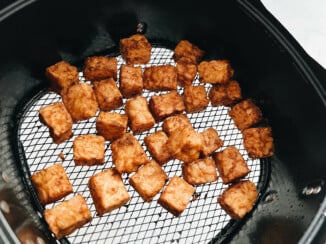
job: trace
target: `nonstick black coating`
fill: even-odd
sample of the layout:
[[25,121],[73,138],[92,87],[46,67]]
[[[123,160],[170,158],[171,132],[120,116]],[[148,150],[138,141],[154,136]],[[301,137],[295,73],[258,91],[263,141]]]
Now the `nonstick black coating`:
[[[17,156],[14,145],[16,119],[25,98],[47,86],[44,71],[45,67],[61,59],[78,65],[88,56],[104,52],[117,44],[119,39],[134,33],[139,22],[146,23],[146,36],[152,40],[165,40],[175,44],[181,39],[188,39],[206,51],[205,59],[224,58],[231,60],[245,96],[254,98],[263,109],[264,116],[272,127],[275,140],[276,155],[271,162],[271,178],[265,194],[268,201],[260,204],[243,226],[234,233],[229,234],[225,240],[237,243],[275,243],[275,235],[279,242],[295,243],[303,236],[320,207],[325,195],[324,183],[326,168],[325,157],[326,151],[325,71],[308,56],[291,36],[257,1],[218,1],[215,8],[210,1],[91,1],[25,1],[26,7],[1,17],[0,28],[1,33],[0,48],[0,122],[1,126],[0,141],[1,172],[6,172],[11,180],[9,182],[1,181],[2,187],[14,188],[17,194],[28,210],[31,217],[37,216],[29,203],[29,197],[24,191],[16,164]],[[322,188],[321,193],[307,197],[302,194],[302,189],[314,182],[321,182]],[[323,239],[322,233],[318,238]]]

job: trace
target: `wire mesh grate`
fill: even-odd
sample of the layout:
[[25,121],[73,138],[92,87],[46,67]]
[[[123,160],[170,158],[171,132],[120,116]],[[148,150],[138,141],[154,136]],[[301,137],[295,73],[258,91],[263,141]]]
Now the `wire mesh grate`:
[[[74,136],[70,140],[58,145],[53,143],[46,126],[42,125],[39,120],[38,111],[41,107],[61,100],[60,96],[52,92],[44,91],[34,97],[29,105],[25,110],[21,119],[18,137],[25,153],[26,164],[31,174],[43,169],[57,162],[62,163],[73,186],[74,194],[79,193],[84,196],[92,212],[93,220],[88,224],[68,236],[67,240],[72,243],[163,243],[207,243],[220,233],[222,229],[226,227],[230,221],[230,217],[223,211],[217,202],[217,198],[227,186],[223,185],[221,179],[216,182],[197,186],[195,196],[181,216],[175,217],[156,203],[160,194],[156,195],[152,202],[145,203],[129,184],[129,174],[122,175],[123,180],[132,199],[126,205],[101,217],[97,216],[87,184],[90,177],[95,174],[113,166],[109,142],[106,142],[105,159],[105,164],[100,166],[75,166],[73,160],[72,142],[76,136],[96,133],[95,123],[97,115],[91,119],[78,122],[73,125]],[[209,105],[205,111],[187,115],[195,129],[200,132],[209,127],[215,128],[224,142],[224,146],[219,151],[231,145],[237,146],[252,172],[246,177],[259,186],[262,167],[261,161],[249,158],[242,142],[242,134],[235,126],[228,114],[229,107],[213,107]],[[142,67],[154,65],[169,64],[175,65],[172,55],[173,51],[167,48],[153,47],[150,62]],[[162,166],[169,177],[176,175],[181,176],[181,163],[177,160],[172,160]],[[155,125],[152,129],[136,136],[145,150],[144,137],[162,128],[162,122]],[[148,98],[157,93],[144,90],[142,95]],[[122,58],[118,56],[118,69],[124,62]],[[114,112],[124,113],[124,105]],[[87,82],[83,77],[80,72],[80,82]],[[56,204],[49,204],[45,208],[51,208]],[[197,75],[194,84],[199,84]],[[146,150],[147,156],[151,158],[150,153]],[[61,200],[70,199],[70,195]],[[182,93],[183,89],[179,88],[178,92]],[[208,83],[205,89],[211,88]]]

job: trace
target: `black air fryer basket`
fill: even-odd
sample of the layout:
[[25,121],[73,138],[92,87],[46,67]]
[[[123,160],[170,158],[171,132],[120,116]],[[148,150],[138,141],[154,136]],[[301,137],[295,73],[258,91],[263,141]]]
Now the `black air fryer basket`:
[[[1,2],[0,19],[0,120],[1,124],[0,143],[0,210],[0,240],[5,243],[31,243],[56,243],[229,243],[326,243],[326,200],[325,196],[326,150],[326,74],[325,70],[309,57],[293,38],[263,6],[258,0],[218,1],[214,3],[207,1],[35,1]],[[128,183],[129,175],[122,175],[131,198],[127,205],[101,217],[97,216],[87,185],[89,177],[112,165],[112,156],[107,142],[105,154],[106,162],[103,166],[74,167],[72,151],[72,139],[58,145],[53,143],[47,128],[39,122],[38,111],[41,107],[61,100],[60,96],[50,91],[48,82],[45,76],[45,68],[63,59],[78,67],[80,72],[84,61],[88,56],[104,55],[117,57],[119,68],[124,62],[119,53],[119,40],[136,33],[144,33],[153,46],[150,65],[175,64],[172,57],[174,48],[180,40],[186,39],[205,50],[204,60],[219,59],[229,59],[235,71],[234,77],[240,84],[244,98],[252,98],[262,110],[264,118],[262,125],[272,126],[276,155],[265,159],[251,159],[243,147],[242,136],[228,115],[228,107],[208,107],[205,111],[188,115],[194,127],[200,132],[209,127],[216,128],[224,142],[224,147],[234,145],[240,150],[251,171],[247,178],[256,184],[259,195],[253,210],[241,220],[232,220],[221,208],[216,200],[226,187],[220,181],[196,187],[196,192],[188,207],[179,217],[175,217],[157,204],[157,196],[152,203],[145,203]],[[92,214],[92,221],[65,238],[57,241],[48,228],[43,216],[44,207],[40,204],[30,180],[30,175],[49,166],[56,162],[62,163],[73,185],[74,192],[84,195]],[[96,133],[94,118],[76,123],[73,128],[75,135]],[[164,169],[169,176],[181,175],[180,162],[174,160],[165,165]],[[144,147],[143,137],[161,128],[160,123],[147,132],[136,136]],[[144,91],[143,96],[149,98],[154,92]],[[80,80],[85,81],[81,71]],[[117,112],[124,112],[122,106]],[[195,84],[199,83],[197,75]]]

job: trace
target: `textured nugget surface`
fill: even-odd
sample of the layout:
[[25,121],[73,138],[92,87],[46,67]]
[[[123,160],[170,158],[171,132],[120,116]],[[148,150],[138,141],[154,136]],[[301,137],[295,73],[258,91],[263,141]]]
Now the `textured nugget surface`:
[[199,63],[199,62],[204,54],[204,51],[199,48],[199,47],[192,43],[187,40],[181,40],[176,46],[174,50],[174,54],[173,59],[174,57],[175,62],[180,63],[186,63],[195,64]]
[[120,107],[123,105],[122,95],[119,90],[114,79],[113,78],[109,78],[109,79],[102,80],[93,82],[94,92],[98,103],[101,110],[104,111],[110,111]]
[[229,106],[233,104],[242,98],[242,94],[240,86],[238,82],[234,80],[233,80],[226,83],[221,84],[217,84],[211,87],[208,95],[212,106]]
[[167,135],[162,131],[161,130],[153,133],[149,135],[144,138],[144,141],[148,150],[154,159],[161,165],[169,161],[172,157],[167,147],[167,143],[168,139]]
[[162,193],[159,199],[158,198],[158,203],[164,208],[173,214],[173,215],[178,216],[184,211],[189,203],[191,198],[195,191],[195,188],[189,184],[183,179],[177,176],[173,176],[167,186]]
[[72,119],[70,115],[66,109],[63,103],[59,102],[56,102],[56,103],[43,107],[39,110],[39,114],[40,120],[43,123],[48,127],[50,132],[50,136],[52,137],[54,143],[59,144],[63,142],[71,137],[73,133],[72,129],[73,123]]
[[187,113],[192,113],[199,112],[205,110],[209,103],[209,99],[207,97],[205,86],[201,85],[197,86],[187,86],[184,88],[183,101],[184,99],[185,108]]
[[249,128],[244,130],[243,133],[244,146],[250,157],[255,158],[259,158],[270,157],[274,155],[274,146],[273,141],[272,132],[270,127],[262,127],[258,128]]
[[149,62],[151,57],[151,51],[152,47],[151,45],[145,36],[141,34],[136,34],[126,38],[120,39],[119,45],[120,49],[120,53],[123,58],[126,62],[128,64],[145,64]]
[[246,176],[250,171],[243,157],[237,148],[233,146],[230,146],[220,152],[216,153],[214,158],[219,172],[221,177],[224,184],[227,184],[233,182]]
[[184,163],[182,166],[182,173],[184,178],[189,184],[194,185],[198,185],[212,182],[217,181],[218,177],[216,166],[214,160],[211,158],[206,158],[202,159],[199,159],[190,163]]
[[193,128],[191,123],[189,119],[186,114],[179,114],[172,116],[168,117],[163,121],[163,125],[162,126],[163,130],[168,136],[170,135],[176,130],[184,127]]
[[135,174],[131,176],[129,181],[131,185],[132,185],[142,198],[144,201],[149,202],[154,198],[154,196],[158,194],[165,184],[165,183],[168,178],[167,174],[164,171],[159,164],[152,160],[153,161],[151,161],[140,168],[138,170]]
[[94,175],[89,179],[88,186],[90,190],[97,213],[101,216],[108,212],[110,212],[126,204],[130,200],[130,196],[126,189],[121,176],[115,168],[110,168],[112,169],[107,169],[101,172]]
[[117,78],[117,61],[116,57],[96,56],[92,56],[94,57],[88,57],[85,61],[84,65],[83,70],[84,77],[88,80],[93,81],[101,80],[109,78],[113,78],[115,81]]
[[67,110],[70,114],[73,120],[74,121],[85,120],[95,116],[98,109],[98,105],[93,89],[89,84],[85,83],[81,83],[79,84],[73,85],[66,89],[61,92],[61,96],[64,104]]
[[96,165],[100,165],[104,164],[105,142],[105,141],[104,137],[96,135],[92,135],[90,134],[88,135],[83,135],[76,137],[73,143],[73,149],[74,159],[75,165],[89,165],[87,166]]
[[242,101],[237,104],[233,106],[229,112],[229,114],[233,120],[238,129],[242,131],[247,128],[251,127],[259,122],[263,119],[262,114],[262,113],[259,107],[255,105],[255,104],[251,99],[247,99],[243,101]]
[[61,239],[61,238],[70,234],[87,223],[91,221],[92,217],[88,206],[83,196],[79,194],[66,201],[60,203],[54,207],[50,209],[46,209],[44,212],[44,216],[47,223],[48,223],[49,229],[53,232],[57,239]]
[[121,137],[112,142],[111,146],[113,163],[119,173],[128,173],[135,172],[139,166],[148,162],[148,159],[144,150],[141,145],[133,135],[128,132]]
[[185,127],[178,130],[175,130],[169,137],[167,142],[167,146],[169,151],[173,156],[174,157],[186,163],[194,161],[198,159],[202,150],[203,146],[203,138],[201,134],[196,131],[192,128]]
[[217,131],[213,128],[208,128],[201,133],[203,137],[203,146],[202,153],[204,157],[206,157],[212,154],[224,144],[224,143],[219,136]]
[[122,65],[120,69],[120,87],[119,87],[123,97],[128,98],[138,95],[142,95],[141,94],[143,90],[143,83],[142,68],[140,67],[134,67],[130,65]]
[[46,204],[54,202],[60,199],[73,192],[73,189],[70,181],[62,165],[58,163],[51,166],[40,171],[35,173],[31,176],[31,180],[36,190],[39,199],[42,204]]
[[46,68],[46,72],[45,74],[50,83],[53,90],[58,93],[63,89],[64,89],[74,84],[77,84],[79,81],[78,71],[77,67],[71,65],[67,62],[65,61],[61,61],[57,63],[50,66]]
[[177,91],[172,91],[168,93],[161,95],[154,95],[150,98],[149,105],[151,111],[154,117],[157,122],[161,121],[167,117],[175,114],[182,113],[185,109],[185,107],[184,102],[181,95],[179,95]]
[[171,65],[160,65],[156,66],[152,66],[145,68],[143,75],[143,83],[144,89],[150,90],[153,91],[161,91],[176,90],[177,88],[177,72],[175,67]]
[[105,140],[112,141],[123,136],[126,132],[128,122],[128,118],[127,115],[114,112],[100,112],[98,117],[97,118],[96,123],[96,127],[98,134],[104,136]]
[[218,199],[218,201],[223,209],[234,219],[239,219],[243,218],[246,214],[252,210],[253,206],[257,199],[258,195],[257,189],[254,183],[248,180],[244,181],[241,181],[232,185],[227,189],[223,193]]
[[141,96],[137,96],[137,97],[129,99],[126,103],[125,106],[125,110],[128,117],[130,121],[130,126],[131,130],[135,133],[140,133],[148,130],[154,126],[155,122],[155,120],[150,111],[149,108],[146,98]]
[[215,84],[220,83],[224,83],[230,80],[231,77],[233,76],[234,72],[228,60],[213,60],[211,61],[202,61],[198,66],[199,78],[201,82]]

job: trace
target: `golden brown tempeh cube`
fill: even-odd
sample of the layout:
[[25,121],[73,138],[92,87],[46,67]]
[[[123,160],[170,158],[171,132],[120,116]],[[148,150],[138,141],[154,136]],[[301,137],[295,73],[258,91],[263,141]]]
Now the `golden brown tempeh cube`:
[[92,135],[91,134],[87,135],[83,135],[76,137],[73,143],[73,155],[74,161],[76,166],[82,165],[86,165],[90,166],[95,165],[100,165],[104,164],[105,142],[105,141],[104,137],[96,135]]
[[161,121],[167,117],[176,114],[181,113],[185,110],[185,106],[182,98],[178,93],[177,91],[172,91],[168,93],[161,95],[154,95],[150,98],[149,105],[151,111],[154,117],[157,122]]
[[213,182],[217,180],[218,178],[216,166],[214,160],[211,158],[206,158],[202,159],[199,159],[190,163],[186,163],[182,164],[182,173],[184,178],[189,184],[194,185],[198,185]]
[[127,115],[114,112],[100,112],[98,117],[96,121],[96,128],[99,135],[104,136],[105,140],[112,141],[123,136],[126,132],[128,122],[128,118]]
[[116,57],[96,56],[92,56],[94,57],[88,57],[85,61],[84,65],[83,70],[84,77],[88,80],[92,81],[101,80],[109,78],[113,78],[115,81],[117,78],[117,61]]
[[219,106],[223,105],[225,106],[229,106],[236,102],[236,101],[241,99],[242,97],[241,89],[238,82],[234,80],[231,81],[226,83],[225,83],[212,86],[210,90],[208,95],[211,102],[212,106]]
[[120,53],[122,57],[126,62],[128,64],[145,64],[149,62],[150,61],[151,53],[151,45],[145,36],[141,34],[136,34],[126,38],[120,39],[120,44],[119,42],[120,49]]
[[128,132],[121,137],[112,142],[111,146],[112,154],[112,161],[116,168],[119,173],[128,173],[135,172],[139,166],[148,162],[147,156],[144,150],[141,145],[133,135]]
[[214,159],[220,175],[224,184],[228,184],[235,181],[240,179],[246,176],[250,171],[244,159],[241,154],[237,148],[233,146],[230,146],[220,152],[218,152],[214,155]]
[[195,188],[189,184],[183,179],[177,176],[173,176],[167,186],[162,193],[159,199],[158,198],[158,203],[164,208],[173,214],[173,215],[178,216],[185,210],[191,198],[195,191]]
[[154,159],[161,165],[169,161],[172,157],[167,148],[166,141],[167,143],[168,138],[166,134],[162,131],[158,131],[145,137],[144,140],[148,150]]
[[208,83],[216,84],[219,83],[224,83],[230,80],[234,73],[233,69],[232,69],[230,64],[229,61],[225,60],[214,60],[210,61],[202,61],[198,66],[199,78],[201,82]]
[[42,107],[39,111],[39,113],[40,121],[48,127],[50,132],[50,136],[52,137],[54,143],[59,144],[70,138],[73,134],[72,127],[73,123],[72,119],[70,115],[66,109],[63,103],[59,102],[56,102],[56,103]]
[[179,63],[183,63],[198,64],[204,54],[204,50],[203,52],[200,48],[186,40],[181,40],[177,45],[174,50],[174,54],[173,59],[174,57],[175,62]]
[[197,73],[197,65],[193,64],[185,63],[177,63],[176,67],[177,73],[177,79],[178,83],[180,86],[184,86],[191,85]]
[[107,169],[90,177],[88,184],[93,201],[97,212],[99,216],[101,216],[118,208],[126,204],[130,200],[130,196],[124,184],[120,174],[115,168],[110,168],[112,169]]
[[61,90],[79,82],[78,72],[77,67],[71,65],[67,62],[65,61],[61,61],[57,63],[46,68],[46,72],[45,74],[47,78],[50,82],[51,86],[55,92],[60,93]]
[[252,126],[256,124],[262,120],[262,113],[259,107],[255,105],[253,101],[251,99],[247,99],[233,106],[229,112],[229,114],[232,118],[233,119],[235,124],[239,130],[243,131],[243,130]]
[[243,218],[246,214],[252,210],[253,206],[257,199],[258,195],[257,189],[254,183],[248,180],[244,181],[241,181],[232,185],[227,189],[223,193],[218,199],[218,201],[221,206],[226,212],[228,214],[234,219],[239,219]]
[[40,171],[35,173],[31,176],[31,180],[36,190],[39,200],[43,205],[54,202],[60,199],[73,192],[73,189],[68,177],[61,163],[58,163],[51,166]]
[[131,96],[142,95],[141,94],[143,90],[143,83],[142,68],[140,67],[134,67],[130,65],[122,65],[120,69],[120,90],[123,96],[123,97],[128,98],[133,97]]
[[202,150],[203,146],[203,136],[192,128],[184,127],[174,131],[169,137],[167,143],[167,147],[172,156],[186,163],[189,163],[198,159]]
[[155,122],[155,121],[149,109],[149,107],[146,98],[141,96],[137,96],[137,97],[129,99],[126,103],[125,106],[125,110],[128,117],[130,121],[130,125],[131,129],[134,133],[140,133],[145,131],[148,130],[154,126]]
[[95,116],[98,109],[98,104],[92,87],[88,84],[84,83],[73,85],[66,89],[61,92],[62,99],[65,106],[67,110],[70,114],[73,120],[74,121],[85,120]]
[[164,171],[159,164],[152,160],[140,168],[138,170],[135,174],[131,176],[129,181],[131,186],[132,185],[142,198],[145,202],[149,202],[153,199],[156,194],[158,194],[165,184],[165,183],[168,178],[167,174]]
[[44,216],[50,230],[53,232],[57,239],[61,239],[61,238],[70,234],[87,223],[91,221],[92,218],[91,213],[85,200],[84,197],[79,194],[68,200],[62,202],[50,209],[46,209],[44,212]]
[[203,148],[202,153],[204,157],[206,157],[210,155],[216,151],[216,150],[222,146],[223,146],[223,142],[220,138],[217,131],[213,128],[207,128],[206,130],[201,133],[203,137]]
[[153,91],[159,91],[176,90],[177,88],[177,74],[176,69],[174,66],[170,65],[160,65],[158,66],[152,66],[145,68],[143,75],[143,83],[144,89],[150,90]]
[[197,86],[186,86],[184,89],[183,99],[187,114],[188,113],[194,113],[199,112],[203,110],[205,110],[209,103],[209,99],[207,97],[205,86],[201,85]]
[[168,136],[170,135],[176,130],[184,127],[193,128],[191,123],[189,119],[186,114],[176,114],[178,115],[171,116],[165,119],[162,126],[163,130]]
[[274,155],[274,146],[273,141],[272,132],[270,127],[261,127],[259,128],[249,128],[244,130],[243,132],[243,136],[244,146],[248,154],[251,158],[259,158],[270,157]]
[[119,90],[115,81],[113,78],[108,78],[110,79],[106,79],[98,81],[93,82],[94,90],[95,95],[98,103],[101,110],[106,111],[110,111],[120,107],[123,105],[122,95]]

